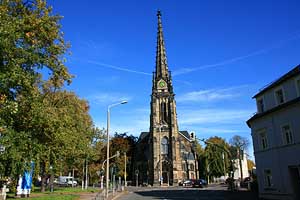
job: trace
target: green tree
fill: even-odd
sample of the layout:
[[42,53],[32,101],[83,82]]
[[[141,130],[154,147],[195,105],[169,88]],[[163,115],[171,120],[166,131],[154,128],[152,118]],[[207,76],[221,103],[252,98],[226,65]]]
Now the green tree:
[[223,175],[226,175],[226,172],[228,172],[229,164],[229,146],[227,142],[222,138],[216,136],[210,138],[205,141],[206,146],[205,147],[204,158],[205,156],[205,165],[206,175],[209,179],[215,177],[219,177]]
[[[93,131],[93,137],[92,142],[90,147],[91,149],[89,156],[89,179],[90,183],[98,183],[99,181],[99,173],[101,169],[102,171],[102,164],[103,162],[106,158],[106,130],[104,129],[94,128]],[[105,165],[104,168],[105,170]]]
[[0,91],[1,97],[10,100],[14,100],[17,94],[30,92],[33,88],[35,84],[41,77],[41,69],[47,69],[50,79],[55,87],[61,87],[65,81],[70,82],[71,78],[63,61],[63,55],[66,53],[68,46],[64,41],[63,34],[60,30],[61,26],[59,22],[61,17],[57,15],[52,15],[52,8],[47,6],[45,1],[41,0],[24,1],[22,0],[2,0],[0,3],[0,54]]
[[[113,164],[114,162],[118,170],[116,175],[119,176],[124,177],[125,165],[125,160],[124,154],[126,153],[127,158],[129,161],[132,160],[137,139],[137,138],[131,135],[127,135],[127,133],[123,133],[119,134],[120,133],[115,133],[115,134],[111,141],[111,155],[115,155],[119,150],[120,155],[119,157],[114,159],[112,162]],[[131,162],[127,162],[127,166],[126,166],[128,171],[127,174],[131,174],[129,172],[129,169],[131,169]]]
[[[5,151],[0,157],[1,162],[0,166],[1,174],[7,176],[12,175],[16,177],[23,171],[26,162],[34,160],[37,162],[36,168],[46,171],[48,168],[49,162],[54,165],[62,140],[67,139],[63,144],[64,153],[71,152],[70,142],[70,138],[77,139],[74,137],[69,137],[72,130],[76,128],[80,129],[78,125],[64,127],[63,123],[59,123],[62,119],[68,121],[70,117],[64,109],[61,102],[57,100],[56,92],[65,82],[70,83],[72,77],[68,72],[67,68],[64,64],[63,55],[67,52],[68,45],[64,42],[63,35],[59,21],[61,17],[57,15],[53,15],[51,7],[47,6],[46,2],[42,0],[23,1],[21,0],[1,0],[0,5],[0,112],[0,131],[1,133],[0,144],[5,147]],[[42,77],[42,70],[50,75],[46,79]],[[41,166],[39,161],[43,161]],[[67,128],[73,128],[68,131]],[[72,109],[74,110],[78,104]]]

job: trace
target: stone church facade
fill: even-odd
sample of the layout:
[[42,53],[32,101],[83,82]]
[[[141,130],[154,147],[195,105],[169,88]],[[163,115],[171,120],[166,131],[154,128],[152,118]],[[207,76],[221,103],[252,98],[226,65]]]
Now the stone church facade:
[[164,42],[161,18],[161,14],[159,10],[157,14],[158,20],[157,45],[156,54],[156,65],[155,72],[153,72],[151,101],[150,106],[151,110],[150,119],[150,128],[149,132],[142,132],[139,138],[136,151],[135,166],[135,171],[139,184],[162,185],[173,185],[190,178],[198,178],[197,173],[197,165],[193,151],[194,141],[193,134],[191,135],[186,131],[179,131],[177,119],[175,95],[173,91],[172,78],[171,73],[168,68],[165,45]]

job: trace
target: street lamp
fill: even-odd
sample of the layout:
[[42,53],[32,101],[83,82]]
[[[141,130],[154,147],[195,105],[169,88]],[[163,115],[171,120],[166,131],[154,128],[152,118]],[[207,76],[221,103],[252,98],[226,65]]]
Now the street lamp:
[[113,104],[108,106],[107,113],[107,155],[106,172],[106,198],[108,198],[109,181],[109,136],[110,120],[110,110],[111,108],[122,104],[126,104],[128,102],[126,101],[121,101],[121,102]]
[[124,152],[125,168],[124,177],[125,187],[127,187],[127,183],[126,176],[127,176],[126,169],[126,158],[127,160],[126,156],[126,152]]

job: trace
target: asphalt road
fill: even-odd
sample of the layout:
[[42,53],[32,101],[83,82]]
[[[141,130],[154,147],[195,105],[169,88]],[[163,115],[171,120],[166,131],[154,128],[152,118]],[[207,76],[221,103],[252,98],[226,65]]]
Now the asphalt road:
[[206,200],[257,200],[254,194],[248,191],[237,191],[235,192],[227,191],[227,187],[224,185],[212,185],[206,188],[194,188],[172,187],[157,188],[153,187],[152,188],[146,187],[142,187],[138,188],[134,187],[128,187],[128,192],[125,194],[120,196],[117,200],[148,200],[152,199],[157,200],[157,199],[168,200],[198,200],[196,199]]

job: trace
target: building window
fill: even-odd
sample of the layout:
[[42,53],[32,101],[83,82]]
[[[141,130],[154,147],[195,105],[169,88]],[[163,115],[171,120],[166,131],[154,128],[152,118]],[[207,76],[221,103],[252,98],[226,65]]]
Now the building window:
[[265,169],[264,172],[264,183],[265,187],[272,187],[272,177],[271,170],[269,169]]
[[257,101],[258,112],[264,112],[265,111],[263,98],[259,99]]
[[161,153],[164,154],[168,154],[168,139],[165,137],[163,137],[161,143]]
[[260,142],[261,149],[263,150],[268,148],[268,143],[266,130],[261,131],[259,132]]
[[174,174],[174,179],[177,179],[177,174]]
[[191,178],[194,179],[195,179],[195,177],[194,173],[191,173]]
[[293,143],[293,139],[292,132],[290,125],[285,125],[283,126],[282,127],[282,131],[284,144],[289,144]]
[[277,105],[284,103],[284,96],[283,89],[277,89],[279,90],[275,90],[275,97]]
[[180,151],[182,152],[185,152],[186,150],[186,148],[183,141],[180,141],[180,145],[179,143],[180,147]]
[[298,97],[300,97],[300,78],[296,80],[296,85]]
[[194,170],[194,165],[192,164],[190,164],[190,170]]
[[186,171],[186,163],[183,163],[182,166],[182,170],[185,171]]
[[187,179],[187,175],[184,171],[183,174],[183,179]]

